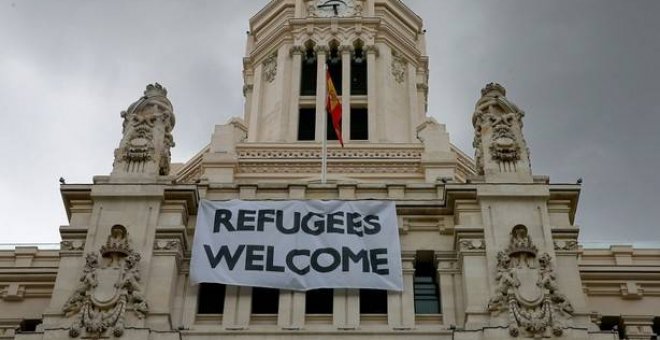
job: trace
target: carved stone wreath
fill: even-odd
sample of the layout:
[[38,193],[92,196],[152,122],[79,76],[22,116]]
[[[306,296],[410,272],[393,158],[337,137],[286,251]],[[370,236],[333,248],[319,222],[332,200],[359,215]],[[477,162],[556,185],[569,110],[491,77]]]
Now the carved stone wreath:
[[76,338],[85,332],[86,337],[98,339],[110,330],[115,337],[123,336],[125,326],[125,314],[127,309],[132,309],[138,318],[144,318],[148,312],[148,305],[142,292],[139,265],[142,256],[130,247],[127,230],[122,225],[116,225],[111,228],[111,232],[105,245],[101,247],[99,252],[91,252],[86,255],[86,263],[78,287],[64,305],[63,312],[68,316],[76,316],[69,330],[69,335]]
[[560,293],[550,255],[546,253],[537,256],[538,251],[528,234],[526,226],[518,225],[512,229],[510,244],[505,250],[498,252],[497,259],[497,273],[496,278],[497,284],[495,295],[490,300],[488,306],[489,311],[497,313],[508,311],[509,315],[509,334],[515,337],[522,335],[535,338],[545,336],[550,329],[554,336],[561,336],[565,327],[565,321],[571,317],[574,310],[566,296]]

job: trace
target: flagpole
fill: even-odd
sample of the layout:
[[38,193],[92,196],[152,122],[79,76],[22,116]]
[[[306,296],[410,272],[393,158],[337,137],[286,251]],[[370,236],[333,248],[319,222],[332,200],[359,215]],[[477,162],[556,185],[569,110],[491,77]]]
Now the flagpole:
[[327,109],[328,93],[326,76],[327,72],[327,63],[324,68],[324,74],[323,78],[325,83],[324,89],[325,88],[324,94],[325,98],[324,103],[324,112],[322,122],[323,120],[322,139],[322,166],[321,183],[326,185],[327,181],[327,119],[328,114]]

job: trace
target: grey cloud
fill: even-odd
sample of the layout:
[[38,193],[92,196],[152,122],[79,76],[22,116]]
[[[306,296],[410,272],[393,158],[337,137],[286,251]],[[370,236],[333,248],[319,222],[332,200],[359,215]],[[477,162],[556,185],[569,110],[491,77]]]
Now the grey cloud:
[[[241,65],[249,20],[268,0],[176,1],[0,1],[0,113],[5,128],[0,136],[0,156],[4,166],[0,168],[0,209],[4,220],[0,242],[58,242],[57,226],[67,223],[59,195],[57,179],[62,175],[70,182],[90,183],[92,175],[109,173],[121,126],[119,112],[140,96],[145,84],[157,81],[167,86],[176,114],[174,161],[185,161],[209,142],[213,126],[243,112]],[[660,166],[658,127],[660,118],[654,81],[660,77],[656,61],[660,51],[660,26],[655,17],[660,11],[660,3],[654,0],[622,1],[612,0],[554,1],[528,0],[404,0],[425,20],[431,65],[430,114],[447,124],[453,142],[472,155],[470,117],[481,86],[494,80],[506,85],[510,98],[527,112],[525,131],[536,173],[550,175],[554,182],[572,182],[579,177],[585,177],[578,218],[583,240],[611,240],[632,241],[660,239],[660,209],[655,208],[659,182],[655,173]]]

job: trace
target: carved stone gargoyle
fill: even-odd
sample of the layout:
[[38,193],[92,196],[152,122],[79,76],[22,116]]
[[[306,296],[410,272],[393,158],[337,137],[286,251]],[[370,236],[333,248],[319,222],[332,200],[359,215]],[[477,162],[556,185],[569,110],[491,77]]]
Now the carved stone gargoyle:
[[496,279],[497,285],[494,296],[489,301],[488,310],[497,314],[504,311],[508,311],[509,317],[509,334],[515,337],[522,335],[535,338],[544,337],[550,330],[554,336],[561,336],[566,326],[565,322],[572,317],[574,310],[566,296],[560,293],[550,255],[546,253],[537,256],[538,250],[532,241],[525,226],[519,225],[513,228],[509,246],[504,250],[497,253],[497,272]]
[[69,335],[76,338],[86,331],[86,336],[93,338],[101,338],[109,329],[115,337],[123,336],[126,310],[131,308],[138,318],[144,318],[148,312],[148,306],[141,289],[139,263],[142,257],[131,248],[125,227],[118,225],[111,227],[111,232],[105,245],[100,248],[100,260],[97,251],[86,254],[86,262],[78,287],[63,307],[63,312],[68,316],[76,316],[74,321],[69,330]]

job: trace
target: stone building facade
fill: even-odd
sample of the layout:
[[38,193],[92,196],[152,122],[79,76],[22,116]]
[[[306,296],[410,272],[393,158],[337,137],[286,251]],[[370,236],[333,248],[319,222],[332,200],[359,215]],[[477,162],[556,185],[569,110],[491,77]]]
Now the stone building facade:
[[[92,184],[62,184],[61,193],[70,224],[60,227],[62,241],[59,251],[25,247],[0,252],[0,339],[206,339],[225,338],[248,339],[376,339],[405,337],[419,339],[490,339],[535,338],[580,339],[652,339],[660,325],[660,249],[637,249],[625,246],[586,250],[577,243],[579,228],[574,223],[581,185],[556,183],[532,173],[532,158],[523,133],[524,112],[508,99],[504,87],[494,83],[484,86],[473,113],[475,160],[452,145],[444,125],[427,116],[428,68],[422,19],[397,0],[273,0],[251,19],[244,65],[245,116],[217,126],[208,146],[185,164],[170,164],[175,113],[164,86],[151,84],[140,98],[121,113],[123,134],[114,156],[113,172],[106,176],[95,176]],[[190,256],[199,200],[385,200],[395,202],[401,242],[404,292],[345,289],[305,292],[207,284],[194,285],[189,282]],[[321,145],[325,134],[326,67],[342,98],[344,148],[335,140],[328,140],[327,181],[321,181]]]

